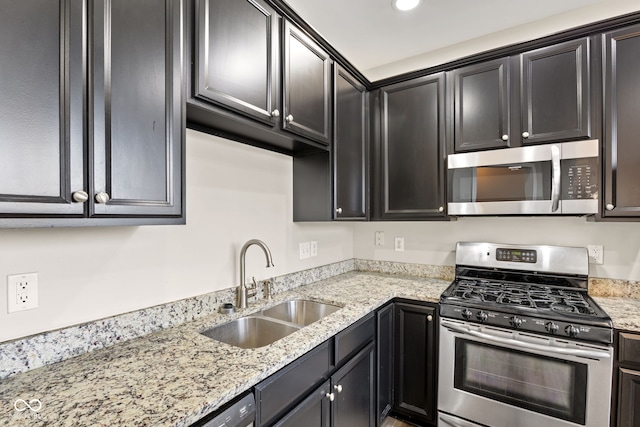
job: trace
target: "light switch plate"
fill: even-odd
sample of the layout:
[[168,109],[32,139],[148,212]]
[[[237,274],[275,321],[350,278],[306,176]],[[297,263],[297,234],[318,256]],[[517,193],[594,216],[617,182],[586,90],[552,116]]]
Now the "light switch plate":
[[299,244],[299,256],[300,260],[306,259],[310,258],[311,254],[311,247],[310,242],[303,242]]

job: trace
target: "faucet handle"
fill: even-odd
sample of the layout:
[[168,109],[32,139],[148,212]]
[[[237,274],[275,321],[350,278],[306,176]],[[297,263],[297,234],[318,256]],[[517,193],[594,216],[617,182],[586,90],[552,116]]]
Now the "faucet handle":
[[254,276],[252,276],[252,280],[253,284],[252,289],[257,289],[257,284]]

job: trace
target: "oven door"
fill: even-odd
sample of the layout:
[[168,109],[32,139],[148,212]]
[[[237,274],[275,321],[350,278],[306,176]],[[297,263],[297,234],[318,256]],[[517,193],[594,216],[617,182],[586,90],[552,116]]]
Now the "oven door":
[[452,415],[480,424],[496,427],[563,427],[576,426],[599,427],[608,425],[612,371],[612,347],[586,344],[555,338],[468,323],[441,318],[440,335],[440,368],[438,406],[440,413]]

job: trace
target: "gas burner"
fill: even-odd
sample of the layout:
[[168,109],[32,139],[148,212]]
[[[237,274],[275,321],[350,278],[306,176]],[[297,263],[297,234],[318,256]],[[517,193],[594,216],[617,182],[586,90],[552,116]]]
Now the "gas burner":
[[550,286],[527,283],[497,282],[481,280],[458,279],[455,284],[450,296],[471,302],[487,303],[509,307],[525,308],[541,310],[547,310],[560,313],[567,313],[590,316],[595,316],[596,312],[587,301],[585,297],[585,292],[555,288]]

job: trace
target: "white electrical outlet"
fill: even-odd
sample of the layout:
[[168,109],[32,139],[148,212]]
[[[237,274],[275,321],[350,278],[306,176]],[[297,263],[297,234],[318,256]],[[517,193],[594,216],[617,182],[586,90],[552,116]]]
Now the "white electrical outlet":
[[311,241],[310,244],[310,256],[313,257],[317,256],[318,254],[318,245],[317,241]]
[[383,231],[376,231],[375,234],[375,246],[384,246],[385,242],[385,238],[384,233]]
[[588,245],[588,249],[589,263],[594,264],[603,264],[603,260],[604,250],[602,245]]
[[299,244],[299,256],[300,260],[310,258],[311,254],[310,253],[311,249],[310,248],[310,242],[303,242]]
[[395,242],[394,247],[395,251],[404,251],[404,238],[402,237],[395,237]]
[[11,275],[7,276],[7,290],[8,312],[9,313],[25,310],[34,309],[38,307],[38,278],[37,273],[25,274]]

